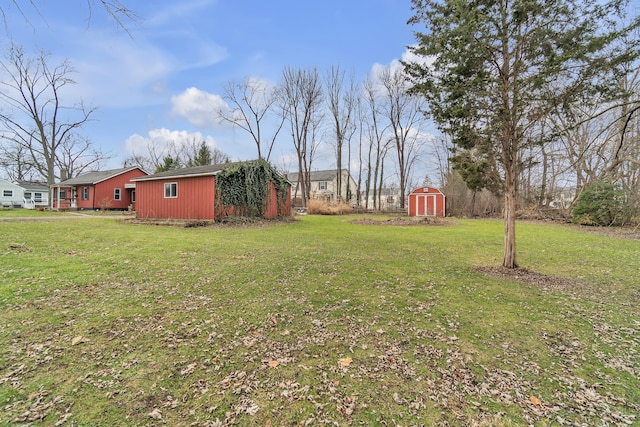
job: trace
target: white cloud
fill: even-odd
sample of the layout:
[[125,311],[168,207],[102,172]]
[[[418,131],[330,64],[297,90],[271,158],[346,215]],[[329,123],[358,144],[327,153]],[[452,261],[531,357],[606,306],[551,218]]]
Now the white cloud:
[[172,106],[172,114],[185,118],[192,124],[201,128],[214,128],[219,125],[217,111],[227,109],[227,105],[221,96],[209,93],[193,87],[190,87],[180,94],[176,95],[171,98]]
[[149,131],[147,136],[136,134],[131,135],[125,142],[126,150],[128,154],[145,155],[152,149],[157,155],[168,155],[173,148],[179,148],[185,145],[204,141],[211,148],[216,148],[216,140],[210,135],[205,136],[199,132],[194,132],[171,130],[164,128],[154,129]]
[[30,27],[19,26],[12,32],[18,44],[26,46],[29,55],[34,55],[41,49],[52,53],[50,65],[56,65],[67,59],[77,72],[69,76],[78,83],[65,89],[65,99],[76,102],[81,99],[89,104],[103,108],[114,108],[145,107],[166,104],[170,94],[169,87],[183,72],[213,66],[228,58],[227,50],[206,34],[206,28],[194,25],[180,25],[180,22],[205,15],[207,8],[215,4],[217,0],[189,0],[158,5],[154,3],[136,8],[142,18],[139,25],[129,24],[126,31],[117,29],[101,12],[87,26],[79,25],[86,12],[84,8],[72,19],[60,10],[48,11],[47,25],[35,31]]
[[76,88],[81,93],[82,98],[103,107],[122,107],[157,104],[166,99],[166,94],[157,90],[165,85],[164,81],[174,70],[171,58],[153,46],[142,43],[133,43],[116,39],[106,43],[102,40],[90,38],[83,43],[85,51],[69,61],[79,71],[75,77],[78,84]]
[[177,18],[188,18],[191,16],[205,13],[206,9],[217,3],[215,0],[201,0],[187,1],[183,0],[172,4],[163,8],[158,8],[153,4],[153,13],[145,20],[145,24],[155,27],[170,25],[176,22]]
[[401,59],[396,59],[392,60],[389,64],[384,64],[376,63],[372,66],[371,73],[374,76],[379,76],[382,71],[386,69],[392,72],[399,70],[403,70],[404,66],[401,62],[405,62],[421,64],[425,66],[429,66],[435,61],[435,57],[430,56],[428,57],[417,55],[407,48],[403,54],[402,53]]

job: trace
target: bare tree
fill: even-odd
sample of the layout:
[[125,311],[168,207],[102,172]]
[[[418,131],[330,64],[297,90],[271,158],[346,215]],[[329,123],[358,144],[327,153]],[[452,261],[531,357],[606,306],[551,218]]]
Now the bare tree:
[[[90,20],[96,7],[100,8],[122,29],[130,35],[128,24],[137,22],[139,18],[133,10],[128,8],[119,0],[85,0],[87,7]],[[35,27],[30,18],[30,11],[35,12],[40,18],[47,19],[41,13],[35,0],[11,0],[6,6],[0,5],[0,14],[5,28],[8,32],[8,26],[5,9],[13,5],[28,25]]]
[[289,122],[291,135],[298,161],[298,187],[301,191],[303,206],[306,206],[310,195],[310,179],[311,167],[317,144],[315,137],[318,131],[321,118],[319,109],[322,103],[323,92],[317,69],[294,69],[286,67],[283,71],[283,79],[280,91],[280,105],[283,116]]
[[405,209],[405,202],[407,191],[407,185],[411,178],[412,167],[420,153],[420,149],[423,142],[421,131],[421,127],[424,122],[424,101],[421,96],[408,93],[409,86],[407,82],[407,77],[401,69],[393,70],[389,67],[384,69],[379,77],[384,88],[384,107],[385,115],[390,124],[391,138],[395,146],[400,190],[400,207]]
[[64,87],[75,83],[69,76],[74,70],[67,61],[50,68],[47,54],[42,53],[36,58],[26,58],[22,48],[12,46],[9,51],[8,60],[0,62],[0,66],[6,77],[1,83],[0,98],[8,109],[0,112],[0,125],[3,139],[27,152],[28,161],[37,173],[50,184],[54,183],[57,176],[56,164],[63,163],[61,149],[75,138],[78,130],[89,120],[95,108],[85,106],[81,103],[77,105],[65,105],[62,98]]
[[367,177],[365,181],[365,208],[369,208],[368,203],[370,194],[372,193],[373,204],[372,209],[381,208],[379,201],[383,183],[384,169],[384,159],[388,150],[389,141],[384,136],[388,129],[388,125],[384,120],[380,105],[380,97],[374,76],[369,76],[363,86],[363,95],[367,107],[364,111],[363,116],[364,123],[366,127],[365,134],[368,142],[367,157]]
[[[335,138],[336,162],[336,167],[338,171],[336,184],[337,188],[336,195],[337,200],[341,201],[343,197],[342,189],[343,150],[346,142],[348,151],[348,158],[350,155],[350,141],[355,131],[354,120],[354,113],[356,105],[356,101],[357,85],[352,74],[347,87],[345,88],[345,72],[338,67],[333,67],[327,74],[325,80],[327,91],[327,98],[329,111],[332,119],[332,127]],[[347,164],[349,165],[349,158]]]
[[229,162],[231,160],[230,156],[220,149],[216,147],[212,148],[207,145],[205,141],[200,141],[193,137],[191,140],[183,143],[176,143],[176,141],[172,140],[165,144],[159,145],[154,144],[153,141],[147,141],[145,146],[143,152],[135,152],[124,160],[124,167],[136,166],[148,172],[158,171],[162,169],[195,166],[199,166],[209,164],[221,164]]
[[0,166],[4,171],[7,177],[12,181],[25,180],[32,180],[34,171],[33,168],[28,160],[28,153],[25,147],[21,145],[11,143],[11,141],[7,141],[6,143],[0,143]]
[[74,134],[69,134],[61,144],[59,153],[56,157],[56,170],[66,170],[69,177],[76,176],[88,171],[92,171],[98,170],[103,166],[103,162],[112,157],[98,149],[88,138],[84,138]]
[[[225,88],[223,98],[231,104],[231,110],[227,111],[222,109],[217,111],[220,122],[227,122],[247,132],[252,137],[257,149],[258,158],[265,158],[268,162],[277,137],[283,125],[285,119],[283,115],[272,114],[277,100],[277,89],[266,82],[247,78],[241,83],[229,82]],[[273,124],[273,128],[268,137],[265,134],[265,128]],[[271,118],[276,119],[275,123],[268,122]]]

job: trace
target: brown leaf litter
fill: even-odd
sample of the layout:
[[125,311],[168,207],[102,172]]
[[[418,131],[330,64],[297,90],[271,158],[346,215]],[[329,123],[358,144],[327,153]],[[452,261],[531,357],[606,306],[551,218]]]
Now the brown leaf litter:
[[570,279],[547,275],[523,268],[514,268],[512,269],[501,266],[497,267],[478,267],[473,270],[477,272],[492,277],[508,279],[522,283],[528,284],[546,290],[573,290],[586,288],[586,285]]

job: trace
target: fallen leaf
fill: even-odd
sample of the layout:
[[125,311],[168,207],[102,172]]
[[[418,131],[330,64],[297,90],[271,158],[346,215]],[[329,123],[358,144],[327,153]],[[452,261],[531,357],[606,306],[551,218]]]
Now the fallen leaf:
[[273,368],[277,367],[280,363],[276,360],[272,360],[268,362],[268,366]]
[[286,336],[287,336],[291,333],[290,332],[289,330],[284,330],[281,334],[281,335]]
[[197,363],[195,362],[190,364],[184,369],[179,373],[182,375],[186,375],[192,373],[195,369],[197,367]]
[[157,408],[147,415],[151,418],[158,420],[162,419],[162,415],[159,409],[158,410]]
[[341,366],[346,367],[350,366],[350,365],[352,362],[353,361],[352,358],[348,357],[344,358],[341,358],[340,361],[339,360]]
[[540,407],[542,402],[535,396],[533,395],[531,395],[530,398],[531,403],[536,407],[538,408]]
[[74,346],[81,343],[85,343],[89,341],[88,339],[82,336],[77,336],[71,340],[71,345]]

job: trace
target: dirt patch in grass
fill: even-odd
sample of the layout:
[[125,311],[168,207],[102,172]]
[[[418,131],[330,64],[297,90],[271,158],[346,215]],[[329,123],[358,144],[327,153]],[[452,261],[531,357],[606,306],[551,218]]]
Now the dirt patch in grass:
[[439,217],[395,217],[397,218],[381,219],[365,218],[351,221],[351,223],[365,225],[380,225],[403,226],[448,226],[455,225],[451,222]]
[[519,268],[511,269],[500,266],[498,267],[480,267],[475,269],[475,271],[488,276],[508,279],[519,282],[528,284],[546,290],[559,290],[563,291],[582,290],[586,289],[587,285],[569,279],[547,275],[523,268]]

